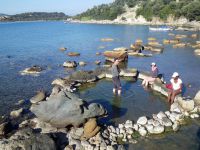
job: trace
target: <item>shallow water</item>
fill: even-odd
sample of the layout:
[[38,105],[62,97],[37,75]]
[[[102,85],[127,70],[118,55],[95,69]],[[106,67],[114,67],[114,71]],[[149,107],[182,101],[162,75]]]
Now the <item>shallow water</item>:
[[[95,56],[96,52],[101,52],[122,46],[129,47],[136,39],[140,38],[147,44],[147,37],[156,37],[160,43],[165,38],[170,38],[167,32],[150,32],[147,26],[110,25],[80,24],[65,24],[62,22],[21,22],[17,23],[0,23],[0,112],[1,116],[17,107],[15,104],[18,100],[23,99],[27,100],[34,95],[37,90],[43,89],[50,92],[52,80],[58,77],[63,77],[76,70],[81,69],[87,70],[97,68],[93,61],[98,60],[104,61],[104,56]],[[78,94],[89,102],[99,102],[107,108],[110,115],[104,120],[107,122],[121,123],[128,119],[136,120],[139,116],[144,115],[151,116],[152,113],[156,113],[162,110],[167,110],[169,106],[166,102],[166,98],[152,91],[145,91],[140,85],[140,81],[136,82],[122,79],[123,93],[121,97],[117,97],[112,94],[112,82],[108,80],[103,80],[85,89],[83,87]],[[200,87],[199,73],[200,75],[200,57],[193,55],[194,49],[189,47],[173,49],[171,45],[165,45],[163,54],[154,54],[153,57],[144,58],[134,57],[130,56],[127,65],[128,68],[132,67],[147,71],[149,70],[149,64],[153,61],[157,63],[161,74],[164,73],[166,81],[169,81],[170,77],[174,71],[178,71],[185,85],[191,84],[191,88],[186,88],[184,95],[193,97]],[[170,149],[195,149],[199,149],[199,123],[194,123],[184,127],[176,134],[167,134],[166,137],[159,139],[149,139],[134,145],[134,149]],[[33,65],[39,65],[46,69],[38,77],[28,76],[21,76],[18,72]],[[76,69],[65,69],[61,66],[65,60],[85,61],[89,64],[84,67],[79,67]],[[68,57],[66,53],[71,51],[81,52],[81,56],[77,57]],[[101,42],[100,39],[108,37],[113,38],[114,42]],[[174,33],[191,35],[194,32],[176,31],[172,31]],[[68,48],[67,52],[62,52],[57,49],[64,46]],[[183,40],[192,43],[200,39],[192,39],[188,38]],[[133,149],[130,144],[129,149]],[[104,48],[99,48],[103,46]]]

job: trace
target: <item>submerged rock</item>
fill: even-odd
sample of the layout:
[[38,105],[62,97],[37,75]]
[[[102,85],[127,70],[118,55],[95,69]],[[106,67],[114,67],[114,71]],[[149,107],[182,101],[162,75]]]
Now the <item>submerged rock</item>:
[[68,49],[65,47],[60,47],[59,50],[64,51]]
[[68,68],[72,68],[77,67],[77,63],[74,61],[67,61],[63,63],[63,66]]
[[89,105],[84,101],[73,94],[68,92],[60,91],[57,95],[53,95],[46,101],[41,102],[39,105],[32,106],[32,112],[41,120],[50,124],[55,127],[65,127],[71,125],[76,126],[76,127],[84,123],[85,123],[86,119],[105,115],[107,113],[105,109],[99,104],[93,103]]
[[80,56],[80,53],[76,52],[70,52],[69,51],[68,56]]
[[33,66],[29,68],[27,68],[20,72],[22,76],[23,75],[34,74],[39,74],[43,69],[39,66],[35,66],[37,65]]
[[81,66],[85,66],[87,63],[83,61],[80,61],[79,64]]

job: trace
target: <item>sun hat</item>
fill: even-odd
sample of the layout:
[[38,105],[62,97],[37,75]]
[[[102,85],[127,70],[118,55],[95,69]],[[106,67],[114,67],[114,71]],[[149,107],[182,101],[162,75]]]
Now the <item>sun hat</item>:
[[152,66],[156,66],[156,63],[154,62],[151,63]]
[[174,72],[172,76],[172,78],[178,77],[179,75],[179,73],[178,72]]

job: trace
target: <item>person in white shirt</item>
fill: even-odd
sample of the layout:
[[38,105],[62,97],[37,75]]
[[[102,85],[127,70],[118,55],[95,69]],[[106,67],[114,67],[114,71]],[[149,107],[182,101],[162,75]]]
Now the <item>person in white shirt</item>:
[[168,101],[171,105],[173,103],[176,96],[177,95],[181,93],[182,91],[182,81],[179,77],[179,74],[176,72],[174,72],[172,76],[172,79],[170,80],[171,84],[171,87],[168,92]]

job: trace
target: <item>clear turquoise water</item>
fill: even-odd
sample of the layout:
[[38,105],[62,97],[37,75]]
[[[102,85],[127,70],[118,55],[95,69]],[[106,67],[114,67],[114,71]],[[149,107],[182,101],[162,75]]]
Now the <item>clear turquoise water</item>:
[[[85,61],[89,64],[84,67],[79,67],[75,70],[83,69],[87,70],[97,68],[93,61],[98,60],[104,61],[104,56],[95,56],[96,52],[101,52],[122,46],[127,47],[137,39],[140,38],[147,44],[147,37],[156,37],[161,43],[164,38],[170,38],[167,32],[149,32],[148,26],[109,25],[81,24],[65,24],[62,22],[19,22],[17,23],[0,23],[0,114],[2,115],[9,112],[16,107],[15,104],[19,99],[28,99],[34,95],[37,90],[43,89],[50,92],[52,80],[58,77],[63,77],[74,71],[74,70],[65,69],[61,66],[65,60]],[[104,80],[81,91],[78,94],[89,102],[99,102],[107,108],[110,115],[104,121],[118,123],[124,122],[127,119],[135,120],[140,116],[159,112],[161,110],[168,110],[168,105],[165,98],[158,94],[151,91],[145,91],[140,85],[140,81],[137,82],[122,80],[123,92],[122,97],[117,97],[112,94],[112,81]],[[180,76],[186,85],[191,83],[192,87],[186,89],[185,94],[193,97],[200,87],[199,73],[200,75],[200,58],[193,54],[194,49],[189,47],[178,49],[173,49],[170,45],[166,45],[163,54],[156,54],[152,57],[146,58],[129,57],[127,67],[134,67],[140,70],[149,70],[149,65],[152,61],[157,62],[160,72],[164,74],[167,81],[169,80],[171,75],[174,71],[178,71],[182,75]],[[168,134],[166,137],[157,139],[149,139],[139,144],[135,145],[135,149],[170,149],[180,149],[199,149],[199,122],[197,122],[182,128],[177,134]],[[39,77],[27,76],[21,76],[18,72],[33,65],[40,65],[46,69]],[[68,57],[66,53],[72,51],[81,52],[80,57]],[[101,42],[99,39],[108,37],[113,38],[115,42]],[[67,52],[62,52],[57,49],[64,46],[68,48]],[[174,31],[175,33],[192,35],[192,32],[179,32]],[[194,40],[189,38],[185,40],[194,44]],[[99,49],[100,46],[104,46],[104,49]],[[130,144],[129,149],[133,149]]]

